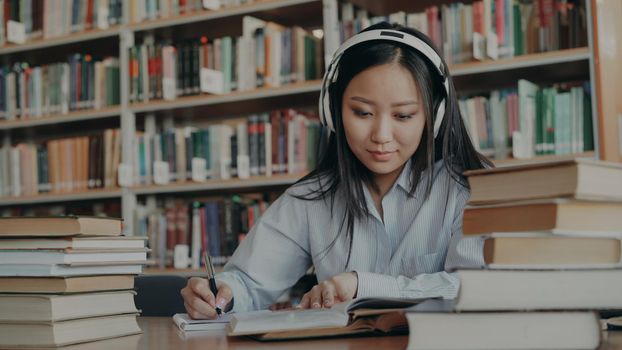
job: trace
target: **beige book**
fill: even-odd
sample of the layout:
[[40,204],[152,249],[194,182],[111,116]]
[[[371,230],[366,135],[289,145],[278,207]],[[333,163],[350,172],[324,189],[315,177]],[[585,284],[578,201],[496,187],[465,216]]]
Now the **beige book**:
[[73,216],[58,216],[54,217],[0,217],[0,236],[4,237],[21,236],[117,236],[121,235],[122,229],[122,220],[117,218],[101,217]]
[[2,312],[0,316],[0,323],[32,323],[48,321],[53,322],[100,316],[133,313],[138,312],[134,304],[135,291],[116,291],[114,292],[82,293],[57,295],[53,294],[0,294],[0,308]]
[[5,348],[51,347],[62,346],[97,340],[106,339],[141,333],[141,331],[136,320],[136,314],[125,314],[121,315],[98,317],[72,320],[60,322],[32,323],[0,323],[0,347]]
[[521,200],[545,198],[564,197],[587,200],[612,201],[622,202],[622,164],[607,162],[584,158],[578,158],[573,160],[541,163],[469,171],[465,172],[471,188],[471,195],[469,203],[474,205]]
[[0,277],[0,293],[70,293],[133,289],[134,287],[134,276],[130,275],[113,275],[109,276],[90,276],[68,277]]
[[620,266],[621,254],[621,242],[619,237],[592,237],[565,235],[556,235],[532,233],[505,233],[503,234],[495,234],[485,238],[483,250],[484,260],[487,266],[502,268],[549,268],[561,267],[572,268],[614,267]]

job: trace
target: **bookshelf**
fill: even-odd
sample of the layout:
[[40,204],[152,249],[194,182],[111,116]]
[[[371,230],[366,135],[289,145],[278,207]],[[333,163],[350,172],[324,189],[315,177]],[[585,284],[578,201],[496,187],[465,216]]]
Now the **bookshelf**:
[[203,95],[180,97],[173,101],[164,101],[160,100],[143,103],[133,103],[129,105],[129,110],[134,113],[139,113],[156,112],[162,110],[169,110],[184,109],[203,106],[224,105],[229,108],[234,104],[243,102],[246,103],[256,103],[265,100],[278,98],[287,99],[294,97],[306,95],[318,95],[321,87],[321,81],[316,80],[291,84],[284,86],[272,88],[261,88],[248,91],[235,91],[225,95]]
[[65,45],[76,44],[104,38],[112,38],[119,35],[121,31],[121,26],[116,26],[111,28],[99,30],[100,29],[89,30],[82,33],[71,34],[59,37],[35,40],[22,44],[10,44],[0,47],[0,55],[5,55],[22,52],[41,49],[51,48]]
[[210,180],[203,183],[191,182],[176,184],[144,186],[137,186],[133,187],[133,191],[138,195],[146,195],[178,193],[188,193],[199,192],[204,193],[236,190],[245,191],[254,190],[261,191],[268,188],[289,186],[302,177],[304,174],[280,174],[269,176],[256,176],[249,179]]
[[[209,37],[240,36],[243,17],[248,15],[287,26],[300,25],[308,31],[323,30],[325,57],[335,45],[330,19],[337,14],[329,12],[334,0],[257,0],[235,6],[225,6],[218,10],[198,10],[175,16],[133,23],[129,17],[131,2],[123,2],[122,24],[53,38],[30,41],[23,44],[11,44],[0,47],[0,61],[7,65],[37,55],[37,64],[54,63],[43,59],[48,51],[56,58],[79,51],[81,47],[118,57],[121,78],[119,84],[120,100],[118,105],[93,109],[74,110],[63,114],[56,113],[37,118],[0,120],[1,145],[11,145],[45,133],[49,128],[56,127],[53,137],[60,138],[96,128],[101,130],[111,127],[120,128],[120,163],[125,172],[133,172],[134,146],[136,135],[149,129],[162,128],[166,125],[193,126],[288,107],[316,108],[321,82],[318,78],[294,82],[275,87],[262,87],[218,95],[202,93],[189,96],[178,96],[171,100],[158,99],[145,102],[130,102],[130,61],[129,49],[151,37],[161,40],[184,39],[205,35]],[[622,111],[616,96],[603,87],[615,83],[615,74],[607,75],[608,70],[619,74],[619,55],[607,56],[604,33],[619,27],[613,14],[620,13],[620,6],[604,1],[587,0],[587,46],[498,59],[449,64],[458,92],[483,91],[506,87],[521,78],[551,83],[569,78],[591,81],[592,114],[595,150],[571,155],[548,155],[532,159],[508,159],[495,161],[500,166],[536,161],[550,161],[577,156],[621,160],[622,147],[619,143],[622,127]],[[134,218],[137,203],[163,197],[180,195],[186,197],[242,192],[280,190],[295,182],[302,173],[265,176],[253,176],[249,179],[209,180],[202,182],[185,181],[162,185],[141,185],[130,182],[118,187],[67,193],[47,193],[20,197],[0,196],[0,206],[23,206],[32,204],[108,200],[120,200],[127,233],[135,232]],[[397,11],[420,12],[429,6],[450,4],[455,1],[420,1],[390,0],[386,1],[352,0],[353,4],[373,15],[388,15]],[[619,49],[621,44],[613,40]]]

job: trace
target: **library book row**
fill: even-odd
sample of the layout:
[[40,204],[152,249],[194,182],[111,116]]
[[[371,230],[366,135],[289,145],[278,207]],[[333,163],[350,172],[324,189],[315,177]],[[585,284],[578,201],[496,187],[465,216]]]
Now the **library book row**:
[[155,207],[149,207],[145,205],[138,205],[135,212],[136,228],[135,236],[146,237],[150,250],[149,257],[150,264],[159,268],[174,267],[178,269],[191,268],[196,269],[206,264],[202,258],[204,252],[209,253],[214,264],[223,265],[232,254],[238,245],[276,197],[274,193],[236,195],[200,200],[167,199],[159,202]]
[[333,34],[340,43],[372,24],[383,21],[404,25],[418,30],[429,36],[438,49],[443,53],[448,64],[490,59],[507,58],[527,54],[587,46],[587,21],[585,0],[529,1],[497,0],[480,0],[469,3],[456,2],[449,4],[428,6],[424,11],[409,13],[402,11],[392,13],[387,16],[373,16],[366,10],[347,2],[340,3],[341,20],[336,27],[339,31]]
[[0,28],[0,47],[8,43],[21,44],[34,40],[54,38],[95,29],[105,29],[121,23],[123,1],[118,0],[3,0],[0,3],[0,20],[3,24]]
[[229,119],[220,124],[213,124],[202,127],[181,127],[163,130],[159,132],[137,132],[134,142],[132,170],[120,169],[121,147],[121,135],[119,129],[109,129],[91,135],[50,140],[41,143],[27,142],[0,148],[0,189],[3,196],[22,196],[48,192],[55,193],[77,192],[99,188],[114,188],[121,186],[162,184],[190,181],[202,182],[208,179],[248,178],[257,175],[269,176],[275,173],[291,173],[302,174],[314,168],[321,131],[316,115],[290,109],[252,115],[245,118]]
[[245,91],[263,87],[277,87],[285,84],[320,79],[323,71],[323,42],[299,26],[287,27],[250,16],[243,16],[243,36],[237,37],[210,38],[203,36],[171,43],[168,39],[156,42],[153,36],[146,36],[141,45],[136,45],[129,49],[130,95],[129,102],[145,102],[155,99],[173,100],[179,96],[192,95],[201,93],[224,94],[233,91]]
[[506,159],[510,155],[514,158],[531,158],[535,156],[575,154],[594,150],[590,82],[574,82],[555,84],[551,86],[539,86],[529,81],[520,79],[517,88],[493,91],[487,95],[459,99],[459,106],[471,139],[478,150],[496,160]]
[[223,8],[234,8],[239,6],[256,2],[256,0],[135,0],[130,3],[129,10],[129,21],[132,23],[137,23],[191,14],[206,10],[217,10]]
[[32,67],[27,62],[19,62],[0,68],[0,119],[10,120],[39,118],[43,116],[57,114],[66,114],[70,111],[88,109],[99,109],[120,104],[119,86],[120,80],[119,62],[118,58],[110,57],[99,59],[87,54],[71,54],[65,62]]

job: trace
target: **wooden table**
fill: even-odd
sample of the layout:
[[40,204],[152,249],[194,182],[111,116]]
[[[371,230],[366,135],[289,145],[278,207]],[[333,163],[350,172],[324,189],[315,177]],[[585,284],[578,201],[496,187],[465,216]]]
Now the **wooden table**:
[[[353,338],[325,339],[277,342],[260,342],[244,337],[227,337],[224,331],[200,332],[189,332],[185,334],[179,331],[170,318],[164,317],[138,317],[139,323],[144,334],[88,343],[61,348],[67,350],[100,350],[109,349],[122,350],[126,349],[155,350],[164,349],[213,350],[236,349],[240,350],[267,349],[284,350],[288,349],[305,350],[325,349],[346,350],[364,350],[405,349],[408,341],[408,336],[365,337]],[[622,350],[622,331],[604,332],[601,346],[598,350]]]

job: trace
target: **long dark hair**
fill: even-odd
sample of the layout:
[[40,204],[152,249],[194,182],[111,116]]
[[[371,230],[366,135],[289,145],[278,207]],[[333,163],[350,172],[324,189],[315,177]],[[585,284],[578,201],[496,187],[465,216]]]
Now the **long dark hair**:
[[[453,83],[446,68],[449,87],[449,95],[446,100],[446,111],[437,138],[433,134],[434,117],[442,99],[447,95],[438,73],[426,57],[412,47],[394,42],[377,40],[364,42],[346,50],[340,60],[337,80],[329,85],[330,107],[335,132],[328,135],[325,146],[321,152],[316,169],[301,179],[296,184],[316,181],[318,186],[307,193],[295,197],[305,200],[329,200],[332,209],[337,191],[339,191],[346,208],[339,232],[324,252],[332,248],[345,227],[349,246],[346,269],[350,260],[353,236],[354,220],[368,217],[369,213],[364,194],[363,183],[377,190],[371,173],[358,159],[349,148],[345,135],[341,113],[343,94],[350,81],[359,73],[374,66],[392,63],[398,63],[403,67],[410,71],[422,98],[426,121],[420,145],[411,158],[411,187],[408,193],[413,196],[426,169],[432,169],[435,162],[441,159],[453,179],[468,189],[468,183],[462,174],[464,170],[478,169],[492,166],[491,162],[476,151],[468,135],[460,113]],[[419,31],[399,25],[382,22],[365,29],[392,29],[410,34],[422,40],[435,49],[430,39]],[[427,171],[428,180],[424,198],[429,196],[432,184],[433,171]]]

